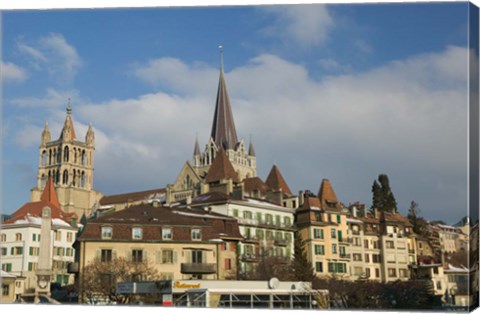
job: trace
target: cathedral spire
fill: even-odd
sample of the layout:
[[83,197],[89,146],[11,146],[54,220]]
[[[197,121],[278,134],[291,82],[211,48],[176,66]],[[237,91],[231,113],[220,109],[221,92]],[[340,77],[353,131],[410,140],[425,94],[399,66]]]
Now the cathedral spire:
[[45,122],[44,131],[43,129],[42,136],[42,145],[44,145],[49,142],[51,141],[51,135],[50,131],[48,127],[48,122]]
[[198,132],[196,135],[194,150],[194,156],[199,156],[201,155],[198,139]]
[[70,98],[68,98],[68,101],[66,111],[67,115],[64,124],[61,134],[60,139],[65,140],[72,140],[76,139],[75,130],[74,131],[73,121],[71,116],[72,108],[70,102]]
[[252,136],[250,134],[249,148],[248,155],[251,156],[255,156],[255,152],[252,140]]
[[220,75],[215,109],[214,118],[212,126],[211,137],[219,149],[222,146],[225,150],[230,149],[234,149],[238,141],[228,94],[224,76],[223,57],[223,46],[219,46],[220,49],[221,59]]

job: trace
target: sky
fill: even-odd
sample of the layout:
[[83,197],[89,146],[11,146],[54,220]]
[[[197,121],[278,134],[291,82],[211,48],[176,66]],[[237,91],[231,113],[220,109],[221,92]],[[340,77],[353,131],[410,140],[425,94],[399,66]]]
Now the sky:
[[196,133],[202,149],[210,137],[219,74],[220,56],[218,46],[223,44],[226,81],[238,135],[248,145],[250,136],[256,149],[258,176],[265,180],[274,163],[278,166],[292,191],[307,190],[317,193],[323,178],[329,179],[340,201],[347,205],[358,201],[371,206],[371,184],[382,173],[387,174],[401,214],[405,214],[412,200],[418,203],[422,215],[429,220],[441,219],[452,224],[467,214],[467,145],[468,3],[335,4],[114,9],[80,9],[2,11],[2,24],[2,213],[11,213],[29,200],[30,190],[36,183],[41,133],[46,121],[54,139],[58,138],[66,115],[65,108],[70,97],[77,138],[84,139],[89,122],[93,125],[96,139],[94,188],[106,195],[158,188],[174,182],[185,161],[192,159]]

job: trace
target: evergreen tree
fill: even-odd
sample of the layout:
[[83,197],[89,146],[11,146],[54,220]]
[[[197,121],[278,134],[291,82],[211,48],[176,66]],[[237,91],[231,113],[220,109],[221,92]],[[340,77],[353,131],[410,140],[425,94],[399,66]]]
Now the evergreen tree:
[[377,209],[381,211],[385,211],[396,212],[397,210],[397,203],[393,193],[391,190],[388,177],[386,174],[380,174],[378,177],[378,184],[376,180],[375,180],[372,187],[372,192],[373,196],[372,201],[372,209]]
[[295,280],[302,281],[312,281],[316,277],[315,272],[311,264],[308,259],[306,252],[304,248],[305,246],[305,242],[299,233],[297,233],[295,238],[294,245],[294,257],[292,262],[292,266],[294,274]]

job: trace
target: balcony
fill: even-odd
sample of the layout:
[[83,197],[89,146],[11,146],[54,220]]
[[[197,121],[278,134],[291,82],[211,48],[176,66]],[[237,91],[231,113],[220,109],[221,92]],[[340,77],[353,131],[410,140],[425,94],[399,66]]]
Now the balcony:
[[73,263],[69,263],[67,267],[67,269],[68,273],[72,273],[74,274],[79,272],[79,263],[77,262]]
[[211,274],[216,273],[216,264],[212,263],[182,263],[181,266],[181,273],[184,274]]
[[274,241],[274,245],[276,246],[280,246],[285,247],[289,245],[288,241],[283,239],[275,239]]
[[248,236],[245,236],[243,241],[241,242],[246,243],[259,243],[260,241],[260,239],[259,238],[255,236],[251,236],[247,235]]
[[340,253],[339,256],[341,259],[349,259],[351,258],[351,254],[344,254]]
[[253,254],[243,254],[241,257],[241,261],[244,262],[259,262],[260,258],[257,256]]

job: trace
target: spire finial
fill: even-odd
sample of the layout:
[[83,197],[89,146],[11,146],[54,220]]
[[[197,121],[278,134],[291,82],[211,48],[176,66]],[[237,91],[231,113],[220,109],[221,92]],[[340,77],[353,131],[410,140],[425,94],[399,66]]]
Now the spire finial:
[[222,73],[224,69],[223,54],[223,45],[219,45],[218,47],[220,51],[220,56],[221,68]]
[[71,100],[69,97],[67,103],[67,107],[66,111],[67,109],[67,114],[71,114],[72,110],[71,105]]

